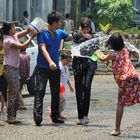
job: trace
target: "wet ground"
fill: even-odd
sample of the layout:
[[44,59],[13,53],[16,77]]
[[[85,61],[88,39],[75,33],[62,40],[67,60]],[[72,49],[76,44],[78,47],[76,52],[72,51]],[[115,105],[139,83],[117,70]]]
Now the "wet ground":
[[[0,126],[0,140],[57,140],[112,140],[140,140],[140,105],[138,104],[130,107],[126,107],[124,111],[124,115],[122,121],[121,129],[122,131],[120,137],[114,137],[109,135],[114,126],[117,98],[117,86],[114,80],[112,75],[95,75],[94,80],[92,86],[92,90],[90,106],[90,111],[89,115],[90,123],[86,126],[76,126],[77,118],[77,113],[75,95],[76,94],[68,92],[68,98],[67,105],[65,110],[65,114],[67,118],[64,125],[56,125],[52,124],[51,120],[47,112],[47,109],[50,104],[50,98],[49,89],[46,90],[47,94],[45,95],[44,102],[44,110],[42,126],[38,127],[34,125],[32,112],[33,106],[33,97],[28,96],[24,96],[24,100],[26,105],[27,109],[26,111],[18,111],[18,119],[22,120],[22,124],[17,126],[9,125],[4,121],[6,116],[0,116],[0,123],[4,126]],[[73,77],[71,77],[70,80],[73,85]],[[24,90],[24,95],[28,92]]]

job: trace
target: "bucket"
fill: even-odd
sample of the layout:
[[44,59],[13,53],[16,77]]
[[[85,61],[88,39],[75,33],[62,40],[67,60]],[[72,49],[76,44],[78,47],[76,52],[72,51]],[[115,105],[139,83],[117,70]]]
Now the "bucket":
[[36,32],[40,32],[48,26],[48,24],[39,17],[35,18],[29,25],[29,27],[35,31]]

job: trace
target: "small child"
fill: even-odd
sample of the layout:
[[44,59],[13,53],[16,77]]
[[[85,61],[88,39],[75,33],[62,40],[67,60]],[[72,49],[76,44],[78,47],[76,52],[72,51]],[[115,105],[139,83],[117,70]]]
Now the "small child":
[[129,53],[127,49],[125,48],[124,47],[124,42],[122,36],[118,33],[113,33],[107,42],[107,46],[108,44],[114,51],[109,54],[106,58],[99,58],[102,60],[106,61],[110,60],[112,61],[112,65],[114,77],[115,80],[118,85],[119,88],[118,93],[118,101],[116,115],[116,119],[115,128],[111,133],[111,135],[116,136],[117,136],[121,134],[120,129],[121,122],[123,114],[124,107],[127,106],[133,105],[137,103],[140,103],[140,80],[139,76],[131,61],[129,57]]
[[61,82],[64,86],[64,94],[61,94],[60,97],[60,118],[62,119],[66,119],[66,118],[63,113],[64,112],[65,104],[66,106],[67,94],[67,85],[68,85],[71,92],[74,92],[74,90],[69,80],[69,71],[67,65],[69,65],[69,64],[71,60],[71,56],[65,55],[67,54],[62,54],[61,57],[59,64],[61,72],[61,78],[60,80]]
[[[66,119],[66,118],[63,113],[64,112],[65,104],[66,106],[67,94],[67,85],[68,85],[71,92],[74,92],[74,90],[69,80],[69,71],[67,65],[69,65],[69,64],[71,60],[71,56],[70,56],[63,54],[62,53],[61,58],[59,64],[60,70],[61,70],[60,85],[60,115],[60,119]],[[48,112],[50,116],[51,114],[51,109],[52,108],[48,107]],[[65,92],[63,93],[61,93],[61,92]],[[63,86],[65,87],[62,87]],[[64,89],[61,89],[62,88]]]
[[2,29],[0,29],[0,85],[1,99],[1,110],[0,115],[4,115],[5,114],[4,109],[4,105],[7,101],[7,83],[5,78],[3,74],[3,67],[4,55],[3,44],[3,40]]

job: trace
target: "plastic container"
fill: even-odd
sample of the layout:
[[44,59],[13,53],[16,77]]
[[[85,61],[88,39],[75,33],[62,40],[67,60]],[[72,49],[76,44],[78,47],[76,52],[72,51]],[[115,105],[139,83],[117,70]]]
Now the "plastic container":
[[64,96],[63,95],[65,91],[65,88],[63,84],[61,82],[60,84],[60,96]]
[[39,17],[35,18],[29,25],[29,27],[35,31],[36,32],[41,32],[42,30],[47,28],[48,24],[43,20]]
[[[94,61],[97,61],[99,59],[97,55],[96,54],[92,54],[94,55],[90,56],[90,59]],[[103,53],[101,52],[99,52],[101,57],[102,54],[103,56]]]

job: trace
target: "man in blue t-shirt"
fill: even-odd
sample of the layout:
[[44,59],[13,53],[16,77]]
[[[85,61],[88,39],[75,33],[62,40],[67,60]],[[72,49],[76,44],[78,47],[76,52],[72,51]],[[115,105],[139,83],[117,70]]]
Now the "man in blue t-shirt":
[[40,125],[42,121],[43,107],[43,98],[44,98],[47,81],[49,80],[51,93],[51,108],[52,112],[51,114],[52,122],[57,123],[64,123],[64,121],[59,119],[60,114],[59,111],[59,100],[60,82],[60,78],[59,59],[59,53],[60,43],[62,39],[72,39],[72,35],[71,35],[64,31],[60,29],[58,29],[60,25],[61,21],[61,15],[58,13],[54,11],[52,13],[48,14],[48,24],[49,24],[46,30],[44,30],[38,34],[37,39],[39,47],[38,51],[39,49],[37,60],[37,70],[36,74],[37,80],[37,90],[35,94],[34,105],[34,110],[33,112],[34,116],[34,120],[37,126],[39,126]]

